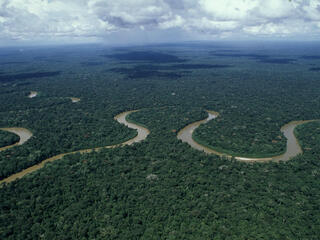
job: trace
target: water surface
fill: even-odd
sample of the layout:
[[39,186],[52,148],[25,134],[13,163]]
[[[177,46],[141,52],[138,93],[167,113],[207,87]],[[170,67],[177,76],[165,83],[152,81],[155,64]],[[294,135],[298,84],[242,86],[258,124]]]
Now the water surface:
[[[285,153],[277,156],[264,158],[251,158],[238,156],[234,156],[236,160],[243,161],[287,161],[296,156],[302,153],[302,150],[294,134],[294,130],[296,126],[309,122],[314,120],[309,120],[305,121],[293,121],[285,125],[281,129],[281,131],[287,139],[287,147]],[[216,112],[208,111],[208,116],[206,119],[192,123],[186,126],[186,127],[179,131],[177,137],[184,142],[188,143],[191,147],[209,154],[214,154],[219,156],[223,156],[231,159],[232,156],[224,153],[216,151],[212,149],[202,145],[196,142],[192,137],[193,132],[197,128],[202,124],[204,124],[211,120],[216,118],[219,114]]]
[[100,147],[88,149],[85,149],[72,152],[63,153],[44,160],[38,164],[37,164],[10,176],[0,181],[0,185],[1,184],[5,182],[8,183],[20,178],[21,178],[27,174],[31,173],[45,166],[46,163],[55,161],[56,160],[60,159],[67,155],[78,153],[89,153],[93,151],[98,151],[104,148],[113,148],[134,144],[132,143],[137,143],[143,140],[147,137],[150,132],[149,130],[136,124],[128,122],[126,118],[130,113],[138,111],[136,110],[132,111],[129,111],[121,113],[114,117],[114,119],[118,121],[119,123],[123,124],[132,129],[136,129],[138,134],[133,138],[125,142],[119,144],[111,145]]
[[0,130],[1,130],[13,133],[19,136],[20,138],[18,142],[14,144],[0,148],[0,151],[3,151],[18,145],[22,145],[23,144],[31,138],[33,134],[27,129],[23,128],[19,128],[15,127],[17,128],[0,128]]

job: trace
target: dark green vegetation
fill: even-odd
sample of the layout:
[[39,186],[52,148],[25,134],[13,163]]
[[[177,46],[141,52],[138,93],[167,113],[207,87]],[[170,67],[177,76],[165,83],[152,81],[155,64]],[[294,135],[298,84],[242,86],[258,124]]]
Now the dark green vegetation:
[[[320,122],[318,121],[316,122],[312,122],[299,126],[295,129],[295,134],[298,138],[300,143],[303,147],[305,154],[310,155],[314,155],[319,156],[320,148],[319,141],[320,143]],[[318,173],[318,170],[315,170],[314,173]]]
[[117,53],[119,54],[104,55],[105,57],[112,58],[122,61],[130,61],[134,62],[139,61],[145,62],[162,63],[182,62],[186,61],[181,59],[174,55],[157,52],[147,51],[132,51],[134,52]]
[[[310,56],[320,46],[304,45],[270,45],[256,46],[213,44],[171,45],[129,48],[126,53],[147,52],[171,55],[186,62],[179,64],[171,61],[155,62],[141,59],[141,69],[177,74],[183,77],[177,78],[154,75],[136,78],[130,76],[131,72],[115,72],[120,68],[139,70],[139,62],[130,59],[120,60],[100,56],[119,54],[119,49],[106,49],[99,46],[48,49],[2,50],[7,62],[21,61],[29,64],[6,65],[0,71],[8,75],[29,72],[42,72],[61,71],[60,75],[38,79],[16,80],[0,85],[0,127],[11,127],[16,126],[28,128],[35,134],[25,145],[0,153],[2,177],[56,154],[73,150],[116,143],[132,137],[136,133],[112,120],[115,114],[132,109],[143,109],[130,115],[130,119],[148,127],[151,131],[146,141],[130,146],[82,155],[73,155],[49,164],[44,168],[0,189],[0,239],[157,239],[317,239],[320,234],[320,190],[319,133],[315,122],[304,125],[296,131],[306,153],[284,163],[248,164],[205,155],[176,139],[176,132],[187,124],[206,117],[205,109],[214,110],[220,113],[220,117],[198,128],[202,140],[219,142],[222,133],[228,145],[223,147],[238,153],[247,149],[247,153],[276,153],[283,145],[283,138],[279,138],[281,126],[293,120],[320,118],[320,81],[318,72],[309,71],[310,63],[318,65],[320,60],[304,59],[300,56]],[[213,56],[210,52],[268,55],[272,59],[296,59],[292,64],[263,63],[251,57],[233,57]],[[200,65],[227,65],[232,67],[222,68],[196,67]],[[41,94],[32,100],[26,97],[30,91],[37,91]],[[81,101],[73,104],[68,97],[80,97]],[[85,66],[84,62],[100,62],[104,64]],[[147,69],[144,61],[150,61],[154,67]],[[187,64],[188,68],[175,66]]]
[[261,62],[266,63],[282,64],[288,64],[295,63],[296,60],[295,59],[287,58],[278,58],[280,59],[274,58],[269,58],[261,60]]
[[20,64],[24,64],[27,62],[0,62],[0,65],[12,65],[12,64],[16,65]]
[[[182,76],[186,76],[191,73],[190,72],[190,70],[200,69],[214,69],[225,68],[232,67],[229,65],[223,65],[217,64],[213,65],[207,64],[174,64],[172,65],[136,65],[132,68],[122,68],[124,67],[110,69],[112,70],[110,71],[118,72],[116,73],[126,74],[128,78],[134,79],[137,78],[160,77],[176,79],[182,77]],[[180,74],[173,72],[175,71],[179,71]],[[182,70],[189,70],[189,71],[180,71]]]
[[38,78],[42,78],[56,76],[60,74],[59,70],[54,72],[42,72],[24,73],[8,75],[0,75],[0,82],[5,83],[5,82],[9,82],[17,80],[22,80]]
[[320,58],[320,56],[317,56],[314,55],[310,56],[301,56],[301,58],[309,60],[319,60]]
[[126,75],[129,79],[133,79],[144,78],[142,79],[153,77],[167,78],[176,79],[182,77],[182,75],[180,74],[175,73],[171,72],[164,72],[152,70],[148,70],[139,68],[138,69],[132,68],[134,69],[124,68],[115,68],[110,70],[111,71],[113,71],[117,73],[126,74]]
[[[226,113],[206,125],[202,125],[194,132],[193,136],[196,141],[219,152],[222,152],[233,156],[254,157],[266,157],[278,155],[284,152],[286,148],[286,139],[280,131],[280,126],[274,124],[269,116],[270,113],[261,112],[255,116],[257,116],[257,122],[250,121],[250,116],[254,114],[251,109],[246,112],[238,112],[234,110],[230,115]],[[249,116],[238,117],[236,122],[234,116],[247,115]],[[261,131],[263,128],[265,132]]]
[[[248,58],[252,59],[257,60],[263,63],[285,64],[295,63],[296,59],[286,58],[271,58],[271,56],[258,54],[243,54],[230,52],[225,53],[213,52],[211,53],[213,56],[220,57],[241,58]],[[303,58],[305,58],[304,56]],[[307,57],[306,59],[308,59]]]
[[320,71],[320,67],[314,67],[312,68],[308,69],[311,71]]
[[13,133],[0,130],[0,148],[6,146],[11,145],[19,141],[19,136]]
[[102,65],[105,63],[103,62],[82,62],[81,64],[84,66],[97,66]]

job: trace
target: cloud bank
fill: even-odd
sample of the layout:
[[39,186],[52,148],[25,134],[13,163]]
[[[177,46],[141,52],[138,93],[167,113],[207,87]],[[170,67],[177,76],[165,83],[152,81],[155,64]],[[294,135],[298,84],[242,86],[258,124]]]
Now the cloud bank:
[[80,41],[89,42],[94,41],[111,42],[148,41],[152,41],[156,38],[164,41],[168,40],[187,40],[230,38],[285,38],[320,39],[320,0],[314,0],[180,0],[0,0],[0,42],[44,41]]

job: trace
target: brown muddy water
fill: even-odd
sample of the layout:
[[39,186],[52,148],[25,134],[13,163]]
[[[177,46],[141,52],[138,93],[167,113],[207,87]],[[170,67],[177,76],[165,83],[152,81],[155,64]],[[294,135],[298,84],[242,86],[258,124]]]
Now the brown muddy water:
[[[306,121],[294,121],[290,122],[282,127],[281,131],[287,139],[287,147],[285,153],[277,156],[264,158],[252,158],[237,156],[234,157],[236,160],[248,162],[255,162],[259,161],[263,162],[268,161],[287,161],[303,152],[294,134],[294,130],[296,126],[315,120],[308,120]],[[219,113],[211,111],[207,111],[209,116],[206,119],[192,123],[188,125],[178,132],[177,138],[187,143],[192,147],[200,151],[203,151],[208,154],[214,154],[219,156],[223,156],[229,158],[233,157],[225,153],[216,151],[212,149],[202,145],[193,140],[192,135],[195,129],[199,127],[201,124],[205,124],[209,121],[218,117]]]
[[10,132],[15,134],[19,136],[20,138],[18,142],[14,144],[0,148],[0,151],[2,151],[6,150],[15,146],[21,145],[23,144],[31,138],[33,134],[27,129],[23,128],[19,128],[15,127],[17,128],[0,128],[0,130]]
[[150,132],[148,129],[133,123],[128,122],[126,119],[127,116],[133,112],[135,112],[139,110],[135,110],[133,111],[129,111],[121,113],[115,116],[114,119],[120,123],[123,124],[132,129],[136,129],[138,133],[135,137],[125,142],[119,144],[113,145],[111,145],[89,149],[80,150],[72,152],[64,153],[54,156],[45,160],[38,164],[37,164],[10,176],[0,181],[0,184],[4,183],[8,183],[20,178],[21,178],[27,174],[31,173],[37,170],[43,168],[46,163],[55,161],[56,160],[60,159],[67,155],[78,153],[89,153],[93,151],[98,151],[104,148],[114,148],[132,144],[135,143],[145,140]]

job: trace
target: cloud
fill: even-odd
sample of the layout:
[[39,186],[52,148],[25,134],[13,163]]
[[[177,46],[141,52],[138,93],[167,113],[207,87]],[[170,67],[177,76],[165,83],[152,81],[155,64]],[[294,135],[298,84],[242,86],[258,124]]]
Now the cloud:
[[68,37],[81,37],[98,36],[103,30],[107,28],[107,24],[88,12],[84,5],[80,5],[75,2],[40,0],[0,0],[0,39],[18,39],[22,40],[43,39],[56,39],[67,36]]
[[115,1],[99,1],[95,0],[89,2],[90,9],[97,17],[103,21],[113,25],[119,29],[126,28],[133,28],[139,26],[157,26],[161,19],[166,17],[165,6],[157,4],[157,1],[149,1],[146,5],[146,1],[140,0]]
[[294,6],[291,2],[287,1],[271,0],[266,0],[268,1],[263,1],[257,2],[256,0],[256,7],[251,10],[250,14],[269,21],[278,20],[280,19],[292,17],[295,13],[296,12]]
[[[57,41],[64,39],[78,39],[99,41],[107,41],[115,36],[124,36],[126,33],[128,38],[131,33],[144,32],[146,34],[140,34],[142,38],[152,33],[166,40],[166,33],[174,34],[175,31],[178,37],[184,32],[195,39],[201,38],[202,35],[218,37],[270,37],[287,37],[285,38],[308,36],[319,39],[320,35],[320,0],[294,0],[290,1],[284,0],[116,0],[0,0],[0,41],[10,41],[14,40],[27,41],[46,41],[50,40]],[[173,35],[167,38],[173,39]]]
[[248,16],[248,12],[252,9],[257,5],[258,1],[246,0],[231,1],[229,0],[200,0],[200,9],[205,12],[207,13],[207,15],[216,20],[224,21],[229,20],[227,21],[234,20],[241,20],[247,17]]

